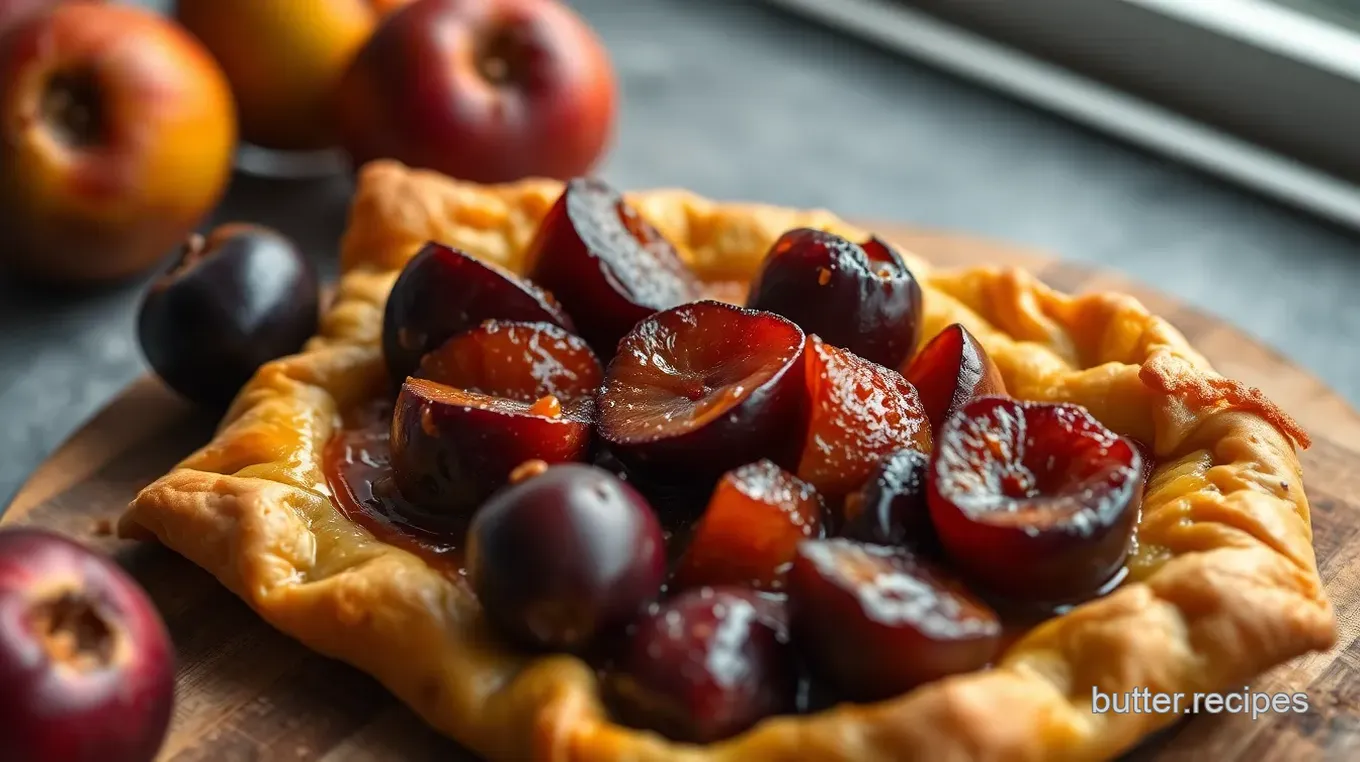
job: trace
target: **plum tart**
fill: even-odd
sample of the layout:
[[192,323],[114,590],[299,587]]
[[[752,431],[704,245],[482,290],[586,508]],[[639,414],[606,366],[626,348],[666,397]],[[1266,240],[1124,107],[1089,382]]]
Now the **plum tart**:
[[679,189],[621,194],[597,179],[477,186],[383,161],[363,168],[342,247],[342,278],[318,333],[299,354],[265,364],[236,397],[213,440],[137,496],[118,525],[122,536],[159,540],[209,571],[281,632],[373,675],[432,726],[491,760],[1107,760],[1177,718],[1170,714],[1095,714],[1092,692],[1230,690],[1279,663],[1334,642],[1335,619],[1318,577],[1297,449],[1309,445],[1305,432],[1257,391],[1218,375],[1173,327],[1124,294],[1062,295],[1019,269],[938,269],[827,212],[711,202]]

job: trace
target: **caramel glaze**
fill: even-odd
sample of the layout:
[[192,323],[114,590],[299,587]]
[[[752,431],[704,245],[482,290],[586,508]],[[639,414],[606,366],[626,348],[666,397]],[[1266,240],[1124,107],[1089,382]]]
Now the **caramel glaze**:
[[[342,427],[327,444],[323,455],[324,471],[334,504],[350,520],[362,526],[383,541],[418,555],[437,568],[459,578],[465,577],[463,545],[469,521],[431,515],[403,498],[395,484],[390,451],[390,433],[393,405],[392,400],[381,400],[346,414]],[[675,564],[688,541],[691,525],[702,510],[705,499],[690,495],[662,495],[647,491],[661,518],[670,564]],[[596,465],[619,474],[626,481],[633,481],[608,455],[597,458]]]
[[354,411],[346,417],[343,427],[327,444],[323,459],[325,473],[335,506],[348,518],[371,532],[382,541],[420,556],[434,567],[460,580],[465,576],[463,552],[466,522],[431,516],[403,499],[394,483],[390,452],[391,401],[384,400]]

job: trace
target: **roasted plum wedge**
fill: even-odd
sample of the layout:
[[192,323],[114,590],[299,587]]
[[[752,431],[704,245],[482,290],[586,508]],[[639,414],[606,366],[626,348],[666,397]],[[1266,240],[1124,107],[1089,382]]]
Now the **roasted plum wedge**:
[[986,666],[997,654],[1003,629],[995,611],[971,593],[957,578],[905,550],[837,538],[800,543],[788,579],[788,615],[792,638],[815,674],[835,686],[848,700],[871,701],[899,695],[923,683]]
[[795,708],[797,681],[796,664],[784,633],[783,613],[778,604],[739,587],[704,587],[679,594],[639,622],[617,670],[610,675],[607,683],[616,712],[627,722],[656,730],[675,740],[697,743],[711,743],[740,733],[767,716],[790,712]]
[[720,480],[704,513],[695,525],[690,542],[680,562],[673,584],[677,588],[725,585],[739,585],[756,590],[774,591],[783,588],[783,580],[798,544],[804,539],[822,536],[823,504],[813,488],[766,459],[730,471]]
[[505,484],[517,466],[537,459],[551,465],[587,459],[591,440],[594,399],[587,397],[564,403],[550,394],[531,403],[458,389],[424,379],[411,378],[404,383],[395,406],[390,440],[394,480],[402,496],[422,513],[411,520],[434,525],[467,517],[490,495]]
[[681,259],[674,246],[614,189],[596,178],[577,178],[567,183],[559,199],[544,217],[525,255],[528,278],[553,292],[575,319],[580,332],[602,357],[612,357],[620,339],[639,322],[653,313],[703,298],[704,287]]
[[926,344],[904,370],[903,375],[914,386],[931,422],[932,430],[938,431],[952,414],[973,399],[982,396],[1005,396],[1007,391],[1001,374],[982,346],[970,332],[960,324],[954,323],[946,327]]
[[453,337],[422,359],[415,376],[461,389],[531,403],[550,394],[564,403],[595,395],[602,383],[603,369],[597,357],[584,340],[553,324],[489,320],[476,327]]
[[910,357],[919,341],[923,299],[922,289],[895,248],[875,237],[860,244],[822,230],[803,228],[787,231],[773,244],[750,288],[746,306],[778,313],[794,321],[807,332],[869,360],[894,369]]
[[625,467],[658,478],[711,486],[724,472],[767,457],[779,465],[789,465],[801,440],[804,395],[802,370],[804,334],[795,324],[779,316],[714,301],[700,301],[657,313],[640,322],[619,344],[619,352],[608,366],[599,400],[599,433]]
[[581,464],[553,465],[494,494],[476,515],[468,531],[467,566],[469,580],[490,622],[508,639],[526,648],[584,652],[600,638],[631,623],[659,593],[665,572],[665,550],[662,530],[646,500],[628,485],[601,469]]
[[985,397],[970,401],[951,417],[938,434],[929,477],[929,507],[940,541],[956,568],[991,592],[1022,602],[1053,604],[1081,601],[1099,592],[1122,569],[1138,517],[1143,487],[1142,457],[1134,445],[1107,429],[1080,406]]
[[392,378],[396,384],[415,372],[423,357],[453,336],[473,328],[490,319],[550,323],[571,331],[574,324],[553,297],[538,287],[495,265],[448,246],[432,242],[425,245],[407,264],[393,285],[385,307],[382,340],[384,357]]
[[806,392],[809,402],[806,438],[796,471],[798,476],[813,485],[828,502],[837,502],[864,483],[883,457],[905,447],[929,453],[931,446],[931,429],[915,389],[897,372],[866,360],[846,350],[830,345],[814,335],[809,337],[804,354]]

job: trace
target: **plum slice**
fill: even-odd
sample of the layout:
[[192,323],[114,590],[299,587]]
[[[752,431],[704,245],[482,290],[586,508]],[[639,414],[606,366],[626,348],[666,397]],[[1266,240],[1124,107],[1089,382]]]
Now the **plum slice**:
[[721,479],[703,515],[695,526],[691,541],[680,562],[674,582],[676,588],[724,585],[740,585],[759,590],[775,591],[783,588],[783,578],[800,540],[821,536],[823,505],[814,489],[768,460],[762,460],[731,471]]
[[931,447],[931,429],[915,389],[898,373],[829,344],[814,335],[808,338],[805,354],[805,380],[810,403],[807,436],[796,471],[799,477],[809,482],[830,502],[837,502],[864,483],[882,458],[900,449],[908,448],[928,452]]
[[1074,602],[1095,594],[1122,569],[1136,524],[1143,488],[1142,458],[1136,447],[1104,427],[1083,408],[1069,404],[1024,402],[998,397],[984,397],[966,404],[945,425],[937,438],[929,480],[929,508],[943,547],[958,569],[992,591],[1019,601],[1046,603]]
[[112,561],[63,536],[43,530],[23,528],[0,531],[0,718],[0,759],[30,762],[146,762],[156,756],[169,724],[174,701],[174,649],[155,606],[133,579]]
[[919,340],[923,297],[921,287],[895,248],[874,236],[860,245],[831,232],[802,228],[786,232],[773,244],[751,286],[746,306],[779,313],[831,344],[846,349],[870,361],[896,369],[913,353]]
[[898,451],[884,458],[861,488],[846,497],[843,507],[843,525],[838,535],[873,544],[907,547],[923,554],[931,554],[938,550],[938,542],[928,507],[927,477],[930,457],[918,451],[907,449]]
[[617,670],[609,675],[608,685],[617,712],[626,722],[659,732],[675,740],[707,744],[736,735],[765,717],[795,710],[797,681],[794,658],[784,637],[782,615],[776,604],[740,588],[702,588],[684,592],[639,622]]
[[568,182],[556,203],[544,217],[524,257],[529,278],[553,292],[575,319],[581,334],[603,358],[613,357],[619,340],[639,322],[653,313],[703,298],[703,286],[680,258],[673,245],[612,188],[598,179],[578,178]]
[[443,523],[439,520],[465,517],[495,490],[506,484],[516,467],[527,461],[538,460],[551,464],[585,460],[591,440],[593,399],[584,398],[565,404],[550,394],[531,403],[452,388],[429,380],[411,378],[404,383],[394,409],[390,442],[394,480],[402,496],[426,515],[409,517],[418,524],[423,517],[431,527]]
[[573,327],[571,320],[549,293],[497,266],[445,245],[429,242],[405,266],[392,288],[385,307],[382,338],[384,356],[391,376],[397,384],[416,370],[423,356],[455,335],[476,327],[488,319],[531,322],[548,322],[571,331]]
[[713,301],[700,301],[657,313],[638,324],[620,343],[618,354],[608,366],[599,400],[599,432],[625,467],[661,478],[711,486],[724,472],[766,457],[781,465],[788,465],[800,440],[803,398],[802,359],[805,335],[795,324],[779,316]]
[[665,571],[665,547],[661,527],[645,499],[628,485],[601,469],[581,464],[554,465],[495,494],[475,516],[468,531],[467,566],[469,578],[489,621],[510,641],[528,648],[584,652],[600,637],[629,623],[659,594]]
[[931,422],[932,430],[938,432],[948,417],[974,398],[985,396],[1003,396],[1007,394],[1003,378],[983,347],[969,331],[960,324],[955,323],[948,326],[926,344],[902,373],[914,386]]
[[585,397],[593,397],[602,383],[603,369],[595,354],[582,339],[553,324],[489,320],[476,327],[453,337],[423,358],[415,376],[461,389],[530,403],[550,394],[565,403]]
[[794,641],[816,675],[837,687],[846,698],[866,702],[898,695],[918,685],[953,674],[981,669],[997,654],[1003,629],[997,614],[948,573],[900,548],[858,543],[844,538],[804,541],[799,547],[788,578],[789,624]]

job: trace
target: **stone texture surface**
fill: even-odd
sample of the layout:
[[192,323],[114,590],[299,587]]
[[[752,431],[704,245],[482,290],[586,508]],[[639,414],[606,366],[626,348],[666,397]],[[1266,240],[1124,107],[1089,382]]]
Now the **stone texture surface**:
[[[1001,238],[1076,260],[1120,269],[1240,326],[1322,377],[1352,401],[1360,401],[1360,237],[909,61],[754,3],[719,0],[575,0],[576,5],[610,46],[625,90],[618,140],[600,173],[620,186],[685,186],[716,197],[827,207],[845,215],[898,220]],[[144,368],[132,327],[142,281],[98,294],[75,296],[40,292],[0,276],[0,501],[9,495],[40,460]],[[292,235],[330,271],[349,189],[344,181],[284,182],[239,176],[215,220],[250,219],[277,226]]]

